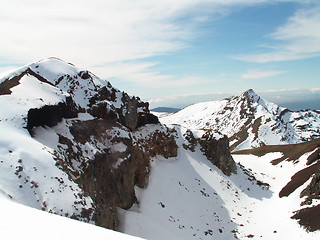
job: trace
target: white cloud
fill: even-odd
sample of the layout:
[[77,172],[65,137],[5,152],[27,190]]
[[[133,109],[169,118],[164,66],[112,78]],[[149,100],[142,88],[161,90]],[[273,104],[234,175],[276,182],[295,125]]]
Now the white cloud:
[[241,78],[245,80],[248,79],[258,79],[271,77],[285,73],[285,71],[262,71],[254,70],[250,70],[246,73],[241,75]]
[[234,59],[252,62],[263,63],[279,61],[284,61],[302,59],[320,56],[320,6],[318,3],[318,6],[311,9],[299,9],[294,15],[289,18],[285,24],[277,28],[274,32],[269,35],[269,38],[279,42],[276,44],[268,46],[269,50],[268,52],[256,54],[248,54],[232,56]]
[[0,2],[0,29],[1,35],[0,58],[8,59],[12,62],[24,64],[49,57],[58,57],[66,61],[71,62],[80,67],[89,68],[94,73],[101,77],[116,77],[129,81],[133,81],[141,85],[158,87],[163,86],[177,86],[182,83],[187,85],[194,84],[195,77],[180,79],[176,77],[159,73],[149,69],[157,63],[149,62],[141,63],[141,59],[158,55],[171,53],[187,47],[191,39],[197,36],[197,25],[204,21],[208,20],[210,16],[220,12],[220,1],[200,0],[187,0],[181,1],[159,0],[152,1],[146,0],[135,1],[127,0],[93,0],[89,1],[83,0],[66,0],[47,1],[35,0],[29,1],[12,0]]
[[217,100],[221,100],[232,95],[233,94],[227,93],[220,93],[210,94],[206,93],[208,94],[191,94],[179,95],[165,96],[156,98],[146,99],[149,103],[151,108],[158,107],[166,107],[183,108],[189,105],[201,102],[212,101]]
[[[103,63],[142,58],[173,51],[186,47],[186,41],[190,36],[192,27],[187,25],[183,26],[172,23],[171,18],[179,14],[181,4],[165,4],[159,1],[117,1],[113,0],[107,1],[94,0],[90,1],[42,1],[38,0],[24,1],[11,0],[1,4],[0,13],[0,30],[2,37],[0,49],[1,55],[22,61],[32,61],[51,56],[56,56],[77,63],[89,65],[96,63]],[[191,6],[193,1],[186,1],[186,8]]]
[[313,93],[320,93],[320,88],[312,88],[311,91]]
[[8,59],[12,62],[22,64],[53,56],[58,57],[66,61],[71,62],[80,67],[88,68],[94,73],[103,78],[116,77],[126,81],[132,81],[142,86],[165,87],[172,87],[182,85],[192,86],[197,82],[203,83],[210,80],[196,76],[185,78],[168,75],[152,70],[156,63],[150,62],[141,63],[141,59],[163,54],[169,54],[188,47],[191,40],[197,37],[200,33],[199,24],[213,19],[217,16],[224,16],[230,13],[232,7],[245,6],[271,2],[267,0],[186,0],[182,1],[162,0],[141,0],[137,1],[127,0],[110,0],[106,1],[100,0],[61,0],[49,1],[33,0],[27,1],[12,0],[0,2],[0,31],[1,35],[0,58]]

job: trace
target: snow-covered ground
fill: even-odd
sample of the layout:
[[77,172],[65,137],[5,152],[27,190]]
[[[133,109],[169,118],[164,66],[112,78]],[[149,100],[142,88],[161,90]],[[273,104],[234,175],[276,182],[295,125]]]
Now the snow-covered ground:
[[16,203],[12,201],[5,199],[0,196],[0,210],[1,214],[0,221],[0,239],[11,240],[21,239],[28,240],[45,240],[70,239],[85,240],[89,239],[100,240],[112,239],[113,240],[128,239],[137,240],[141,238],[131,236],[85,223],[67,218],[48,213]]
[[[139,204],[125,213],[124,232],[130,234],[149,239],[265,239],[320,239],[320,232],[308,233],[294,220],[290,218],[299,207],[301,201],[299,194],[304,186],[296,190],[290,197],[279,198],[278,193],[286,184],[294,173],[305,167],[306,155],[302,156],[298,164],[294,165],[290,162],[284,162],[278,166],[273,166],[270,161],[278,157],[280,153],[271,153],[261,157],[250,155],[233,155],[235,161],[240,163],[248,169],[251,173],[238,167],[238,174],[234,174],[229,177],[225,176],[221,171],[205,158],[198,145],[195,152],[188,151],[182,147],[185,128],[175,126],[178,133],[179,157],[170,159],[155,158],[153,164],[148,187],[144,190],[136,188]],[[269,183],[270,187],[257,185],[251,174],[262,182]]]

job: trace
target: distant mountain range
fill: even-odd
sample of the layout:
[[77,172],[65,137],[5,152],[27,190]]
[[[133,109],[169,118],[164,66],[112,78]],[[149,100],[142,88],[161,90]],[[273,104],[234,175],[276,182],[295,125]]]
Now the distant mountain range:
[[162,113],[174,113],[179,111],[182,110],[178,108],[162,107],[156,107],[158,108],[154,108],[150,110],[150,111]]

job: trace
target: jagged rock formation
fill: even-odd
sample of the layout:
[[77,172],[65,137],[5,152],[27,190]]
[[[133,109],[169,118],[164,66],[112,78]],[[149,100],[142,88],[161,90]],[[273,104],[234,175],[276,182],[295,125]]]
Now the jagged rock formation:
[[320,134],[319,128],[320,116],[318,111],[304,110],[295,112],[277,105],[269,102],[259,96],[251,89],[241,94],[220,101],[216,101],[194,104],[174,114],[161,117],[161,122],[168,124],[178,124],[190,129],[212,129],[228,136],[230,140],[230,150],[236,150],[247,149],[267,145],[290,144],[297,143],[319,138]]
[[304,200],[303,205],[308,204],[308,205],[312,204],[312,200],[315,199],[320,199],[320,168],[319,166],[313,175],[311,182],[300,194],[301,198],[306,197],[305,202]]
[[[76,177],[76,181],[93,200],[96,206],[94,213],[94,220],[97,225],[116,230],[119,224],[117,208],[128,209],[137,201],[134,189],[134,185],[144,189],[147,185],[150,172],[150,162],[151,158],[158,154],[167,158],[177,156],[177,147],[174,138],[168,129],[159,126],[157,130],[146,136],[140,136],[136,133],[128,132],[126,136],[122,136],[124,129],[121,125],[108,122],[101,119],[94,119],[94,120],[82,122],[76,122],[71,126],[70,131],[74,139],[67,144],[68,148],[61,148],[56,153],[57,157],[70,154],[62,163],[67,173],[68,171],[71,177]],[[104,146],[106,147],[93,155],[89,161],[82,158],[87,154],[82,146],[89,143],[93,147]],[[69,163],[76,161],[82,165],[76,168],[73,164],[65,164],[65,160]],[[78,150],[77,154],[74,154],[72,149],[76,146]],[[120,130],[114,130],[116,126]],[[64,144],[66,140],[60,142]],[[104,143],[108,140],[108,144]]]
[[201,146],[201,149],[210,161],[222,171],[225,175],[230,176],[233,172],[233,174],[237,173],[237,169],[236,164],[233,159],[230,153],[229,144],[229,140],[227,136],[215,133],[212,132],[212,131],[208,131],[200,138],[199,142]]
[[184,135],[185,143],[182,145],[184,149],[194,152],[197,145],[199,144],[201,148],[200,149],[208,159],[210,161],[222,171],[225,175],[230,176],[232,173],[235,174],[237,173],[237,167],[231,155],[229,147],[229,140],[226,136],[216,132],[210,131],[204,131],[200,138],[195,137],[192,131],[188,129]]

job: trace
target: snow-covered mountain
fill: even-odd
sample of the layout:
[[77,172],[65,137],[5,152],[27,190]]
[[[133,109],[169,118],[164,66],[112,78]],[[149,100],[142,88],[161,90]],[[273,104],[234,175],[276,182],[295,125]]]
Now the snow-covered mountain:
[[249,90],[241,94],[219,101],[214,101],[195,104],[185,108],[177,113],[168,115],[161,117],[161,122],[168,124],[178,124],[191,129],[212,129],[228,136],[230,140],[230,146],[232,150],[237,150],[244,149],[266,145],[290,144],[308,141],[320,137],[320,112],[317,111],[305,110],[294,112],[267,101],[259,96],[253,90]]
[[[0,207],[32,213],[12,203],[8,204],[8,200],[59,215],[149,239],[314,239],[320,237],[319,226],[305,224],[306,218],[299,216],[307,211],[317,213],[319,173],[319,146],[313,142],[306,147],[292,147],[301,151],[294,154],[290,149],[266,148],[256,148],[254,152],[239,152],[231,156],[228,137],[215,130],[225,133],[222,128],[213,130],[194,124],[190,121],[190,129],[176,124],[166,126],[160,123],[157,117],[149,112],[148,104],[119,90],[91,73],[56,58],[52,58],[29,64],[9,73],[0,75]],[[233,125],[234,137],[236,128],[249,130],[248,137],[257,127],[260,133],[264,123],[275,121],[270,115],[270,120],[265,120],[264,111],[275,109],[275,105],[259,100],[253,91],[245,93],[234,113],[225,106],[231,107],[231,99],[216,104],[211,108],[222,109],[239,121],[239,125]],[[304,130],[305,138],[314,138],[318,132],[315,120],[312,124],[314,129],[312,137]],[[241,110],[241,105],[254,100],[264,104],[266,108],[251,103]],[[279,108],[280,120],[292,113]],[[103,231],[111,238],[130,238],[125,235],[115,235]],[[0,227],[6,229],[5,233],[9,235],[8,225],[3,220]],[[273,131],[275,140],[282,136],[282,131]],[[302,179],[293,188],[291,179]],[[233,123],[225,116],[224,125]],[[16,222],[23,229],[27,229],[20,220]],[[298,221],[312,232],[308,232],[299,225]],[[255,124],[244,124],[252,118]],[[292,141],[296,141],[299,135],[293,135]],[[35,214],[41,219],[45,215]],[[260,134],[261,142],[266,140]],[[250,142],[258,144],[258,139]],[[235,103],[237,98],[232,98]]]
[[[117,230],[119,224],[118,207],[126,209],[131,207],[136,200],[134,186],[145,187],[150,169],[150,158],[158,153],[166,157],[174,156],[176,152],[174,140],[168,129],[158,124],[158,118],[148,112],[148,104],[143,102],[138,98],[133,97],[112,87],[110,83],[101,80],[86,70],[79,69],[72,65],[56,58],[51,58],[24,66],[10,73],[1,75],[0,86],[0,160],[0,194],[16,202],[39,209]],[[156,124],[146,129],[142,128],[145,124]],[[152,143],[153,141],[164,142],[160,146]],[[162,150],[166,141],[168,146]],[[149,151],[145,152],[146,147]]]

